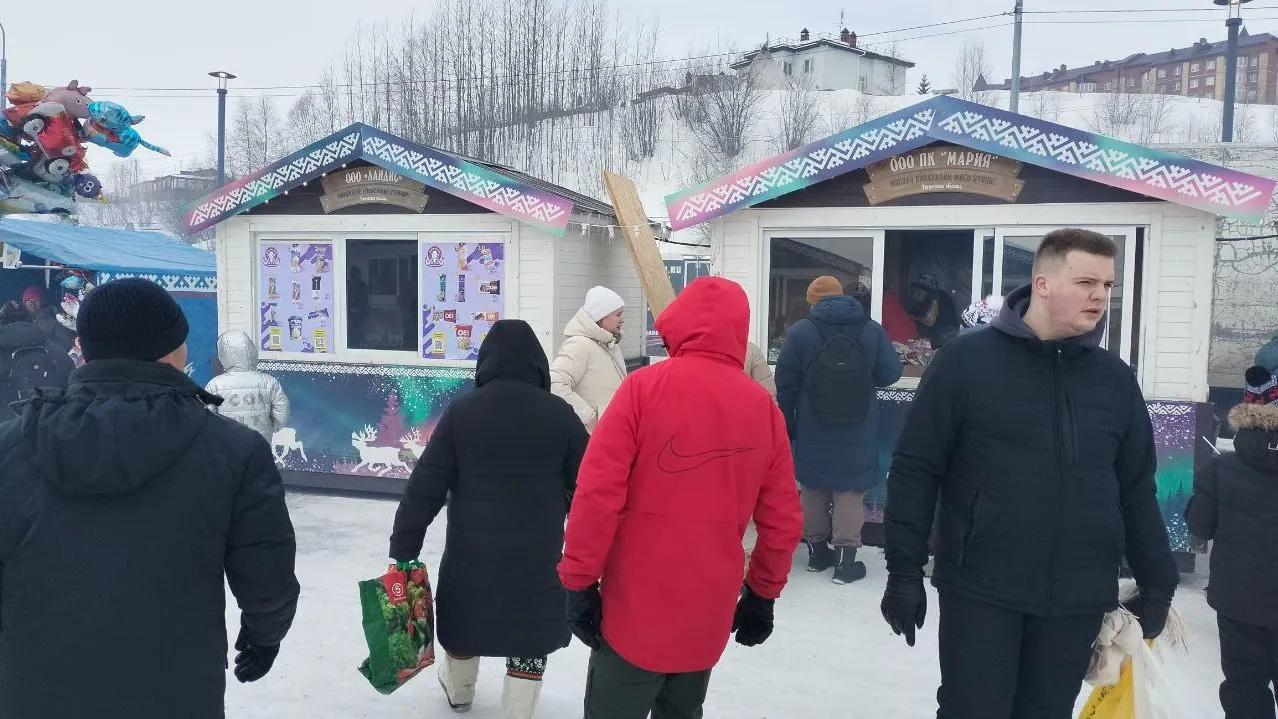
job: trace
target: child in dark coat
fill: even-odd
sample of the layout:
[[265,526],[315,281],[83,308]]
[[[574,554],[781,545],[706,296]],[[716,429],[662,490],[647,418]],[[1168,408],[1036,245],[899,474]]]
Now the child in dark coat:
[[1244,401],[1230,412],[1229,421],[1236,432],[1233,451],[1215,457],[1195,480],[1194,492],[1185,515],[1192,536],[1213,541],[1207,601],[1217,612],[1224,679],[1219,696],[1227,719],[1274,719],[1278,685],[1278,378],[1267,367],[1257,366],[1247,371]]

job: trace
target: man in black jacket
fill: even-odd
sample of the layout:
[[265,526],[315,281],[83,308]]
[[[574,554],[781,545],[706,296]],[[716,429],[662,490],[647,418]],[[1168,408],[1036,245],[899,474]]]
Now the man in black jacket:
[[294,574],[295,542],[280,478],[267,443],[253,431],[208,411],[205,404],[219,402],[184,375],[188,324],[176,302],[158,284],[124,278],[102,285],[90,294],[78,313],[78,328],[87,364],[73,374],[67,390],[38,395],[26,405],[21,417],[0,425],[0,717],[70,719],[97,717],[223,719],[227,648],[224,578],[242,609],[234,675],[242,682],[258,680],[269,671],[294,617],[299,588]]
[[1045,235],[1035,259],[1032,285],[1011,292],[991,329],[962,335],[938,355],[919,386],[890,470],[885,524],[889,578],[881,610],[892,628],[912,645],[927,610],[922,571],[939,494],[939,539],[933,578],[941,603],[939,719],[1065,719],[1070,716],[1104,613],[1117,607],[1118,576],[1124,552],[1143,593],[1131,606],[1149,639],[1161,634],[1178,578],[1155,494],[1156,454],[1151,422],[1134,372],[1118,358],[1099,347],[1115,271],[1116,244],[1097,233],[1070,228]]

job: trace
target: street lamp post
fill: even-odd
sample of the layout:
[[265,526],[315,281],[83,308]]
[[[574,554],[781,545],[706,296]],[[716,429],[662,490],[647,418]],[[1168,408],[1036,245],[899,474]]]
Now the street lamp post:
[[225,124],[226,112],[227,84],[229,80],[237,79],[235,75],[224,71],[213,71],[208,74],[218,80],[218,154],[217,166],[218,176],[218,186],[222,188],[226,184],[225,163],[226,128]]
[[1228,8],[1228,14],[1226,25],[1228,33],[1223,115],[1222,120],[1222,141],[1228,143],[1233,141],[1233,132],[1237,77],[1237,58],[1239,30],[1241,23],[1241,6],[1252,0],[1213,0],[1213,4]]
[[0,110],[3,110],[7,104],[6,92],[7,88],[7,35],[4,26],[0,22]]

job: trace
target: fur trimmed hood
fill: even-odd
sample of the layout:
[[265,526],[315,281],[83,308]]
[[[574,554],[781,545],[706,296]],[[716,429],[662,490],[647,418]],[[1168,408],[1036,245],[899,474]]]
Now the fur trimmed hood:
[[1266,432],[1278,432],[1278,406],[1270,405],[1247,404],[1243,403],[1235,406],[1229,413],[1229,424],[1235,431],[1250,430],[1258,430]]

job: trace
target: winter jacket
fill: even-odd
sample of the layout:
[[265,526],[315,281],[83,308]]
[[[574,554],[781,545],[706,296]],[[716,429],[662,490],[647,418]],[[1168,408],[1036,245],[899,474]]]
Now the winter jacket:
[[269,374],[257,371],[258,346],[242,331],[231,331],[218,338],[218,359],[226,371],[210,381],[206,388],[209,393],[224,398],[222,405],[211,408],[216,412],[236,421],[254,430],[270,441],[274,433],[287,425],[290,413],[289,400],[278,380]]
[[35,323],[63,353],[69,353],[75,345],[76,334],[58,321],[57,317],[59,308],[52,306],[48,306],[39,311],[34,318]]
[[773,373],[761,349],[752,342],[747,342],[745,365],[745,371],[775,399],[777,391]]
[[1155,492],[1156,451],[1149,413],[1132,368],[1099,346],[1105,323],[1087,335],[1058,343],[1039,340],[1023,319],[1031,294],[1028,285],[1012,293],[990,328],[963,334],[936,356],[922,379],[901,434],[889,474],[885,526],[889,572],[917,576],[928,558],[927,545],[939,494],[941,504],[933,584],[979,601],[1036,616],[1056,617],[1103,613],[1117,607],[1118,577],[1124,553],[1140,587],[1172,593],[1179,579]]
[[238,600],[245,635],[258,645],[279,645],[292,623],[299,591],[294,573],[295,543],[282,483],[267,443],[252,431],[204,409],[209,396],[180,371],[156,362],[102,359],[76,370],[66,391],[37,397],[25,407],[23,416],[0,427],[0,717],[52,719],[98,717],[222,719],[228,650],[224,581]]
[[626,365],[616,337],[593,322],[582,308],[569,321],[564,331],[565,339],[550,369],[551,391],[568,402],[588,431],[592,431],[626,375]]
[[523,322],[503,320],[494,324],[478,354],[476,389],[457,399],[445,410],[413,472],[395,518],[389,555],[400,561],[417,557],[426,531],[451,492],[444,552],[436,586],[437,629],[441,646],[459,656],[540,657],[568,645],[570,638],[564,611],[566,597],[554,569],[562,553],[565,517],[588,436],[568,404],[549,392],[549,369],[545,354],[533,330]]
[[702,277],[689,284],[656,320],[656,327],[670,352],[670,359],[636,371],[625,380],[591,438],[581,470],[567,529],[560,578],[568,590],[582,590],[601,580],[604,639],[625,661],[653,673],[677,673],[707,670],[717,663],[729,639],[744,569],[742,537],[752,517],[759,536],[744,580],[759,597],[776,599],[786,583],[802,523],[783,417],[769,395],[743,371],[749,313],[746,295],[739,285],[718,277]]
[[19,401],[35,390],[34,386],[15,387],[10,381],[11,362],[15,353],[26,348],[41,348],[48,356],[48,376],[50,388],[63,389],[75,368],[74,363],[66,352],[39,327],[31,322],[14,322],[0,328],[0,418],[6,419],[18,416],[22,410]]
[[1194,491],[1186,512],[1186,518],[1191,535],[1214,542],[1210,559],[1209,604],[1225,617],[1251,625],[1278,629],[1278,405],[1239,404],[1230,411],[1229,422],[1235,430],[1234,451],[1213,457],[1209,464],[1201,468],[1195,478]]
[[794,441],[794,460],[797,480],[805,488],[839,491],[865,491],[880,483],[878,425],[878,398],[871,398],[867,420],[854,426],[829,425],[818,421],[811,412],[807,376],[823,341],[818,322],[828,335],[853,331],[853,326],[864,320],[858,335],[866,361],[872,363],[871,378],[876,386],[885,387],[899,381],[903,370],[900,359],[882,326],[866,317],[862,305],[851,297],[844,295],[822,299],[812,308],[809,317],[795,323],[790,329],[777,364],[776,377],[778,400]]

